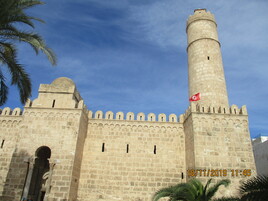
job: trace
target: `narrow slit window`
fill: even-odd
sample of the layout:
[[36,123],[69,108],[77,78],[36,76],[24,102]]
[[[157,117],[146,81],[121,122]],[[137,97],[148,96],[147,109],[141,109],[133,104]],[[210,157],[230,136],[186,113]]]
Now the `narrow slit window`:
[[55,100],[53,100],[52,107],[53,109],[55,105]]
[[97,118],[99,119],[100,118],[100,114],[99,113]]
[[226,113],[225,107],[224,109],[224,113]]
[[211,57],[207,56],[207,60],[210,60],[210,58]]
[[154,154],[156,154],[156,145],[154,145]]
[[181,175],[181,179],[184,179],[184,175],[182,171]]
[[105,150],[105,143],[103,143],[102,146],[102,152],[106,151]]
[[5,140],[2,140],[1,147],[2,148],[3,148]]
[[121,115],[119,115],[119,121],[121,119]]
[[202,112],[204,112],[204,107],[202,107]]
[[15,115],[17,115],[17,111],[15,111]]
[[126,151],[126,153],[129,153],[129,144],[127,144]]

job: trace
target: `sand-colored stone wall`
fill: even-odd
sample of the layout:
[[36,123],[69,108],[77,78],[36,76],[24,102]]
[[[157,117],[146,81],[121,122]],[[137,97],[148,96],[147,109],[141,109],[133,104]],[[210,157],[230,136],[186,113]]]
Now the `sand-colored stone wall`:
[[[194,170],[196,177],[204,181],[214,177],[214,181],[226,178],[231,179],[232,184],[227,192],[233,195],[236,193],[236,189],[239,185],[239,181],[244,180],[256,175],[256,170],[253,155],[250,137],[248,127],[248,118],[245,106],[240,109],[234,105],[230,108],[217,108],[195,105],[197,104],[192,103],[189,109],[191,111],[185,115],[186,120],[184,125],[186,130],[185,134],[190,136],[186,136],[186,158],[190,156],[191,160],[187,165],[187,171]],[[221,193],[227,193],[223,189]],[[192,126],[192,130],[188,125]],[[189,172],[187,172],[187,176],[189,176]],[[201,172],[198,170],[205,170]]]
[[6,201],[10,200],[20,200],[25,181],[27,174],[27,162],[30,157],[35,157],[35,152],[39,147],[46,146],[51,149],[51,153],[50,164],[55,164],[54,169],[50,197],[67,199],[77,192],[77,185],[79,178],[79,167],[75,167],[81,163],[81,155],[82,151],[79,143],[83,143],[86,129],[80,126],[82,111],[81,109],[66,110],[52,109],[26,108],[22,117],[10,117],[8,118],[13,118],[13,122],[20,118],[23,120],[16,124],[18,128],[11,126],[12,121],[6,121],[7,117],[2,120],[1,133],[5,138],[5,142],[3,151],[6,151],[1,156],[1,180],[3,196],[1,199]]
[[89,120],[87,137],[85,143],[81,172],[79,188],[78,200],[88,201],[103,200],[110,201],[114,200],[145,201],[149,201],[156,190],[182,181],[180,173],[185,172],[185,142],[182,123],[137,121],[94,119]]
[[[2,111],[2,115],[0,115],[0,141],[1,145],[0,150],[0,200],[13,200],[15,195],[19,194],[22,188],[24,180],[20,178],[25,175],[25,171],[16,172],[16,168],[23,162],[23,157],[28,155],[23,151],[18,151],[18,147],[17,144],[20,138],[19,138],[21,130],[22,123],[23,117],[19,114],[18,116],[12,115],[12,112],[10,108],[4,108],[7,109]],[[26,164],[22,164],[23,167],[26,168]],[[23,156],[19,158],[19,156]]]
[[81,166],[83,154],[85,140],[86,138],[88,125],[88,121],[87,112],[83,111],[83,112],[80,118],[80,123],[79,127],[77,140],[76,144],[76,148],[75,155],[73,163],[73,168],[71,184],[69,195],[70,200],[72,201],[76,201],[77,199],[77,197],[79,182],[81,170]]

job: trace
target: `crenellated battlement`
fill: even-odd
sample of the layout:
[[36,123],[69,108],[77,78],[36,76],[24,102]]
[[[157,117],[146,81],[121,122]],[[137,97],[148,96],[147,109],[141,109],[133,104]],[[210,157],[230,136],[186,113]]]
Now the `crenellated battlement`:
[[215,106],[208,106],[192,102],[191,103],[190,105],[183,115],[184,119],[186,119],[190,114],[191,113],[196,113],[213,114],[221,114],[238,115],[248,115],[246,106],[244,105],[240,108],[239,109],[237,105],[232,105],[231,107]]
[[147,116],[142,112],[141,112],[136,115],[132,112],[128,112],[126,115],[122,112],[118,112],[114,114],[112,111],[108,111],[105,113],[99,110],[94,113],[91,111],[88,112],[88,118],[91,119],[95,119],[114,120],[118,120],[137,121],[141,121],[160,122],[168,122],[177,123],[175,122],[183,123],[183,115],[180,115],[178,119],[178,116],[175,114],[170,114],[167,118],[167,115],[163,113],[157,115],[153,113],[149,113]]
[[18,107],[13,110],[11,108],[7,107],[3,108],[5,109],[0,109],[0,116],[21,116],[23,113],[23,111],[19,108]]
[[[117,120],[140,121],[163,122],[171,122],[175,123],[176,122],[183,123],[186,118],[192,113],[216,114],[220,114],[241,115],[248,115],[246,106],[245,105],[240,108],[236,105],[232,105],[231,107],[227,107],[219,106],[220,107],[212,106],[208,106],[191,102],[191,105],[187,109],[184,114],[178,116],[175,114],[170,114],[167,118],[167,115],[163,113],[157,115],[153,113],[150,113],[146,116],[142,111],[136,115],[132,112],[128,112],[126,115],[122,112],[113,113],[112,111],[107,111],[104,115],[104,112],[99,110],[94,113],[88,109],[88,119],[94,119]],[[20,116],[24,113],[20,108],[16,108],[13,110],[8,107],[3,108],[5,109],[0,109],[0,116]],[[87,109],[82,99],[76,108],[81,109]],[[31,107],[28,102],[26,107]]]
[[[136,121],[140,121],[161,122],[168,122],[177,123],[175,122],[183,123],[184,119],[184,114],[178,116],[175,114],[170,114],[168,117],[166,114],[162,113],[157,115],[153,113],[149,113],[147,116],[142,112],[141,112],[136,115],[132,112],[128,112],[126,115],[122,112],[113,113],[112,111],[108,111],[104,113],[104,112],[99,110],[94,113],[92,111],[88,110],[88,118],[91,119],[96,119],[115,120],[119,120]],[[22,116],[23,112],[20,108],[16,108],[13,110],[8,107],[3,108],[5,109],[0,109],[0,116]],[[83,100],[81,100],[78,105],[78,107],[73,108],[75,109],[83,109],[87,110]],[[28,100],[25,106],[27,108],[31,108],[30,100]]]

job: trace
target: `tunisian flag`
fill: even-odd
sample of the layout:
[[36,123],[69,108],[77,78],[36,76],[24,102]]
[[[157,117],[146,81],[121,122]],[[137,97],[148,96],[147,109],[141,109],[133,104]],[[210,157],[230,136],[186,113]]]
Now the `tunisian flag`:
[[202,94],[198,93],[194,95],[189,98],[189,101],[196,101],[200,100],[201,96],[201,95]]

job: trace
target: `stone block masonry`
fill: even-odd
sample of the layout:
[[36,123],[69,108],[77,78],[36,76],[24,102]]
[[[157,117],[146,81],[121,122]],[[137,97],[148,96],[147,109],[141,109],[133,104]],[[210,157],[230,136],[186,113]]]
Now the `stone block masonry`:
[[185,141],[182,123],[137,121],[91,119],[89,122],[87,137],[85,145],[81,171],[81,176],[78,196],[83,200],[150,200],[153,192],[160,188],[175,184],[182,181],[182,173],[185,173]]

